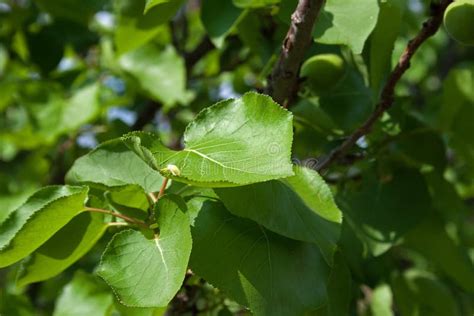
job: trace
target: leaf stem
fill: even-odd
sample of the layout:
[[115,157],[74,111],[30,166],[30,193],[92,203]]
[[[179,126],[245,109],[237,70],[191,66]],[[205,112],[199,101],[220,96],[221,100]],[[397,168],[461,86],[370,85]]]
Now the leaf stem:
[[90,212],[94,212],[106,214],[111,215],[115,217],[120,218],[131,224],[134,224],[142,227],[143,228],[149,229],[149,227],[145,222],[127,216],[110,210],[106,210],[97,208],[90,207],[86,207],[85,210]]
[[158,200],[164,195],[169,179],[170,178],[165,178],[160,189],[157,199]]
[[153,203],[153,204],[157,202],[158,199],[153,192],[149,192],[151,193],[148,193],[148,195]]
[[107,226],[111,227],[118,226],[127,226],[131,225],[129,223],[121,222],[110,222],[106,224],[108,225]]

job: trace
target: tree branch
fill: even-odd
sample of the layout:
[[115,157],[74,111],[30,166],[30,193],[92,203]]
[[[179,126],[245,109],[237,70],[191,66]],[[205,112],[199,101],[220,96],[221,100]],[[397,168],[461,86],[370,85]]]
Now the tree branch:
[[312,40],[312,32],[318,15],[324,3],[324,0],[300,0],[291,18],[291,24],[287,34],[283,42],[279,58],[271,74],[268,79],[268,85],[266,90],[266,94],[270,95],[276,102],[286,107],[294,96],[297,90],[298,73],[307,49],[310,45]]
[[409,41],[396,66],[392,71],[383,89],[378,103],[374,111],[364,123],[356,130],[338,147],[333,150],[316,168],[319,171],[326,169],[330,164],[339,159],[363,136],[369,133],[374,125],[383,114],[387,110],[394,104],[394,91],[397,84],[400,80],[402,76],[410,66],[410,61],[412,57],[418,49],[425,41],[436,33],[443,21],[443,14],[447,7],[454,0],[443,0],[438,4],[432,7],[432,16],[427,21],[423,23],[423,27],[416,37]]

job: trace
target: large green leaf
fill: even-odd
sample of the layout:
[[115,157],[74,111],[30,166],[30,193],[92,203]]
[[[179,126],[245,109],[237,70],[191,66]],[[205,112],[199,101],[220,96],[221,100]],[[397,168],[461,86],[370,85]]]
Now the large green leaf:
[[40,247],[29,257],[25,259],[18,274],[17,281],[20,286],[26,285],[30,283],[46,280],[62,272],[89,251],[103,234],[107,227],[101,214],[90,213],[86,212],[79,215],[74,218],[65,226]]
[[330,189],[316,171],[300,167],[294,167],[295,175],[288,178],[232,188],[220,189],[215,190],[227,209],[235,215],[251,219],[262,225],[268,229],[287,237],[317,244],[328,263],[332,263],[332,258],[339,236],[342,214],[335,203]]
[[363,182],[356,187],[350,187],[338,196],[338,201],[347,219],[361,239],[365,241],[374,255],[379,255],[401,240],[404,235],[415,226],[431,211],[431,201],[426,184],[421,174],[415,170],[405,169],[400,169],[395,171],[386,179],[377,178],[375,174],[368,172],[364,177]]
[[0,226],[0,267],[4,267],[12,264],[25,257],[39,247],[64,226],[75,216],[83,210],[87,195],[88,187],[64,186],[50,186],[41,189],[36,192],[20,207],[12,213]]
[[208,200],[203,203],[199,214],[192,229],[193,241],[193,247],[190,264],[193,271],[200,276],[223,291],[238,302],[248,307],[257,315],[302,315],[323,305],[327,299],[326,288],[325,284],[329,275],[329,269],[322,256],[317,246],[313,244],[292,240],[268,231],[254,222],[236,217],[226,211],[221,203]]
[[109,309],[111,308],[113,301],[113,296],[110,290],[101,280],[94,276],[79,270],[74,275],[73,279],[65,286],[56,303],[53,316],[82,316],[86,315],[103,316],[109,315]]
[[[117,49],[119,55],[139,47],[154,38],[162,29],[162,24],[171,19],[176,13],[185,0],[176,0],[162,1],[152,6],[146,5],[146,0],[115,0],[114,7],[117,18],[117,25],[115,29],[115,42]],[[146,9],[146,14],[143,13]]]
[[327,289],[328,293],[328,300],[327,305],[313,313],[310,315],[319,316],[334,316],[349,315],[349,308],[351,301],[351,294],[352,283],[350,271],[341,252],[337,252],[335,255],[334,264],[329,277]]
[[115,235],[105,250],[97,273],[110,285],[122,303],[127,306],[136,307],[157,307],[166,306],[182,285],[187,267],[192,243],[188,217],[179,207],[174,198],[163,196],[157,204],[157,222],[160,233],[147,238],[140,232],[132,230],[125,230]]
[[165,106],[170,106],[176,103],[185,103],[189,97],[189,93],[186,90],[186,72],[183,59],[178,55],[174,49],[170,46],[162,50],[151,44],[141,47],[126,54],[121,56],[119,60],[121,67],[135,78],[138,82],[142,90],[143,90],[153,98],[165,104]]
[[349,46],[355,54],[359,54],[362,52],[365,42],[376,25],[379,11],[378,0],[328,0],[316,23],[314,31],[314,37],[316,41],[325,44],[340,44]]
[[131,184],[135,184],[141,187],[147,192],[154,192],[159,190],[162,184],[163,178],[158,172],[154,170],[132,151],[127,146],[121,139],[115,139],[106,142],[100,145],[95,149],[81,158],[77,159],[67,174],[66,179],[68,183],[77,183],[98,184],[110,187],[123,186]]
[[242,185],[286,177],[293,175],[292,166],[290,159],[292,138],[292,114],[272,101],[270,97],[254,93],[248,93],[239,99],[231,99],[220,102],[200,112],[194,121],[188,125],[184,134],[184,140],[185,148],[181,151],[172,151],[161,144],[155,136],[147,134],[139,134],[129,136],[129,140],[133,142],[139,142],[153,154],[160,170],[172,164],[178,168],[174,176],[170,173],[166,175],[176,180],[201,186],[220,187]]

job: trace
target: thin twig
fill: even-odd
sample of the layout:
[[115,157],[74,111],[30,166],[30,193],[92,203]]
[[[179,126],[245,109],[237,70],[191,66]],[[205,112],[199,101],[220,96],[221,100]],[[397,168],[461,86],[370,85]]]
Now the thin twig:
[[270,95],[276,102],[286,107],[288,103],[292,100],[298,89],[298,73],[306,52],[312,41],[312,32],[318,15],[324,3],[324,0],[300,0],[291,18],[291,25],[281,47],[281,52],[278,60],[274,67],[272,72],[268,79],[268,85],[266,90],[266,94]]
[[151,193],[148,193],[148,195],[154,205],[158,200],[158,199],[153,192],[149,192]]
[[371,131],[373,126],[384,113],[387,110],[394,104],[394,91],[397,84],[400,80],[402,76],[410,66],[410,60],[417,50],[425,41],[436,33],[442,23],[444,11],[453,0],[442,0],[438,5],[434,6],[432,16],[427,21],[423,23],[423,27],[416,37],[409,41],[396,66],[391,73],[383,89],[378,103],[374,111],[364,123],[356,130],[338,147],[333,150],[316,168],[319,171],[326,169],[330,164],[339,159],[363,136],[367,134]]
[[140,226],[144,228],[149,229],[149,226],[144,222],[127,216],[113,211],[90,207],[86,207],[85,210],[90,212],[94,212],[106,214],[111,215],[115,217],[120,218],[132,224],[134,224]]
[[158,200],[164,195],[168,182],[169,179],[167,178],[165,178],[160,189],[157,199]]
[[107,223],[107,226],[111,227],[120,226],[128,226],[131,224],[124,222],[111,222]]

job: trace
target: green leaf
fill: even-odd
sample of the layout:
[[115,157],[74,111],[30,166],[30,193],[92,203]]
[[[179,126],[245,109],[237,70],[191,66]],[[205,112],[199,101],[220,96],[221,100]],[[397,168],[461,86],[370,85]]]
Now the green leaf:
[[166,315],[167,307],[152,308],[128,307],[123,305],[117,302],[115,306],[116,311],[111,315],[126,316],[162,316]]
[[371,90],[367,87],[363,77],[355,68],[349,68],[342,80],[332,89],[322,92],[319,99],[320,107],[337,127],[349,133],[356,129],[368,116],[372,112],[374,103]]
[[82,316],[86,315],[103,316],[109,315],[108,311],[112,305],[113,301],[113,297],[111,292],[101,280],[94,276],[79,270],[74,275],[73,279],[64,288],[57,301],[53,315],[54,316]]
[[439,127],[445,130],[449,130],[453,126],[455,118],[461,109],[465,106],[470,106],[474,101],[474,64],[470,63],[459,67],[453,68],[449,73],[443,83],[443,88],[442,105],[438,117]]
[[161,144],[155,136],[148,134],[132,134],[128,137],[130,142],[139,142],[153,154],[160,169],[167,168],[170,164],[176,166],[179,175],[175,172],[174,177],[169,171],[167,176],[175,180],[200,186],[222,187],[248,184],[286,177],[293,175],[291,160],[292,126],[292,114],[272,101],[270,97],[254,93],[248,93],[239,99],[231,99],[220,102],[200,112],[194,121],[188,125],[184,134],[184,140],[185,148],[181,151],[172,151]]
[[142,220],[146,220],[148,216],[148,210],[150,206],[149,198],[142,188],[138,186],[134,185],[127,185],[129,186],[122,187],[112,190],[105,192],[104,196],[111,209],[128,216]]
[[97,84],[93,84],[84,87],[75,92],[75,93],[70,99],[66,101],[66,104],[63,108],[62,113],[61,124],[60,126],[63,132],[73,131],[77,129],[94,118],[98,113],[100,109],[100,104],[98,99],[99,85]]
[[338,196],[338,203],[343,211],[346,218],[360,238],[365,241],[374,255],[379,255],[401,240],[404,235],[419,223],[431,211],[431,199],[424,179],[418,171],[407,169],[398,169],[385,179],[379,179],[373,173],[367,172],[362,182],[356,187],[348,188]]
[[242,8],[257,8],[264,7],[277,4],[281,1],[279,0],[232,0],[233,4],[237,7]]
[[189,98],[189,94],[186,90],[186,72],[183,59],[179,56],[173,48],[169,45],[164,51],[151,44],[141,47],[126,54],[121,56],[119,60],[121,67],[135,78],[138,82],[142,90],[149,94],[152,98],[165,104],[165,106],[171,106],[177,103],[186,103]]
[[300,167],[294,167],[295,175],[288,178],[233,188],[215,189],[217,194],[229,211],[235,215],[251,219],[270,230],[287,237],[298,240],[312,242],[319,246],[327,262],[332,264],[332,258],[339,237],[342,214],[335,203],[330,189],[316,171]]
[[248,306],[255,315],[302,315],[323,305],[327,299],[325,283],[329,276],[329,269],[318,248],[314,244],[291,240],[271,232],[251,221],[236,217],[226,211],[222,204],[208,200],[204,203],[192,229],[193,241],[193,247],[190,264],[193,271],[200,276],[226,293],[240,304]]
[[472,136],[474,133],[474,126],[472,123],[472,118],[474,114],[474,63],[467,63],[459,67],[452,69],[445,80],[443,87],[443,91],[442,106],[438,114],[438,125],[449,134],[448,142],[454,150],[458,161],[467,165],[470,177],[474,176],[474,141]]
[[175,202],[175,197],[163,196],[157,204],[157,223],[159,227],[160,233],[147,238],[140,232],[132,230],[125,230],[115,235],[105,250],[97,273],[111,286],[122,304],[132,307],[159,307],[166,306],[182,285],[187,267],[192,244],[188,217]]
[[163,178],[158,172],[154,170],[132,151],[127,146],[121,139],[115,139],[103,143],[95,149],[84,156],[76,160],[66,176],[66,182],[71,183],[99,184],[109,187],[126,186],[124,185],[135,184],[141,187],[146,192],[155,192],[159,190],[162,184]]
[[355,54],[360,54],[364,47],[365,42],[376,25],[379,12],[378,0],[328,0],[316,23],[314,30],[314,37],[317,42],[325,44],[339,44],[349,46]]
[[63,271],[87,253],[95,244],[103,234],[108,226],[104,221],[103,215],[85,212],[79,215],[74,218],[40,247],[30,256],[23,261],[17,279],[17,283],[21,286],[36,282],[45,280],[55,276]]
[[[259,15],[257,11],[253,12],[245,12],[239,20],[236,26],[238,33],[239,38],[241,39],[245,46],[249,47],[252,52],[259,56],[262,62],[266,62],[271,59],[274,52],[274,48],[266,35],[262,32],[256,30],[265,29],[265,21],[261,19],[261,15]],[[235,71],[234,75],[238,75],[238,71]],[[243,88],[242,90],[247,91],[247,87],[245,90]]]
[[[115,42],[117,49],[117,54],[120,55],[128,51],[138,48],[152,39],[163,29],[162,24],[170,20],[176,13],[185,0],[172,0],[159,3],[149,8],[145,8],[146,3],[145,0],[116,0],[114,3],[114,10],[117,17],[117,25],[115,29]],[[146,14],[142,13],[146,10]]]
[[329,277],[327,289],[328,293],[328,304],[313,314],[316,316],[332,316],[349,315],[349,308],[351,301],[352,291],[352,280],[350,271],[341,252],[337,252],[334,257],[334,264]]
[[380,15],[379,13],[377,24],[370,39],[370,83],[375,95],[378,96],[380,88],[383,84],[389,73],[391,68],[392,55],[394,47],[395,41],[400,33],[405,2],[404,0],[381,1],[380,5]]
[[405,238],[405,245],[417,251],[426,257],[432,263],[441,269],[447,275],[455,281],[466,291],[474,295],[474,267],[470,259],[466,254],[448,235],[442,222],[433,215],[422,223],[409,232]]
[[[202,2],[201,15],[201,21],[209,36],[218,47],[222,42],[226,35],[237,25],[239,18],[242,14],[243,10],[236,7],[231,0],[207,0]],[[219,11],[219,15],[215,13]]]
[[[144,10],[144,14],[145,14],[150,11],[153,7],[159,6],[165,4],[178,3],[180,4],[184,1],[178,0],[146,0],[145,8]],[[163,9],[162,7],[161,9]]]
[[39,247],[64,226],[75,216],[83,210],[87,195],[88,187],[64,186],[50,186],[41,189],[36,192],[20,207],[12,213],[0,226],[0,267],[4,267],[12,264],[25,257]]

